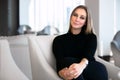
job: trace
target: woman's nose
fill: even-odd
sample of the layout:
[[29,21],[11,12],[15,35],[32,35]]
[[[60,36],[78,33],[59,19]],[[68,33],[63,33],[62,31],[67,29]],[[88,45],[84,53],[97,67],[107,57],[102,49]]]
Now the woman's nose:
[[75,17],[77,18],[74,20],[79,21],[79,17]]

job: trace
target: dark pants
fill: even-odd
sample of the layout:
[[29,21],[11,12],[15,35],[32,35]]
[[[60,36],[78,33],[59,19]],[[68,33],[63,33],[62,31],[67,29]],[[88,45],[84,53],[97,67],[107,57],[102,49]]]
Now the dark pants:
[[[86,68],[85,68],[83,72],[77,79],[72,79],[75,80],[108,80],[108,76],[106,68],[102,63],[95,61],[91,61],[93,62],[89,62],[89,63]],[[68,58],[70,59],[67,58],[65,62],[65,63],[67,67],[73,63],[78,62],[80,62],[78,60],[73,58]]]

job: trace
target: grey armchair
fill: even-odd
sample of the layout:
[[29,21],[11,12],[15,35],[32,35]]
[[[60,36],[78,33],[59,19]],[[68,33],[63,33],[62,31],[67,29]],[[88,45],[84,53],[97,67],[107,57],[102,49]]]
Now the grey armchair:
[[120,67],[120,31],[118,31],[115,35],[111,43],[111,49],[113,54],[113,58],[115,62],[115,65],[119,67]]

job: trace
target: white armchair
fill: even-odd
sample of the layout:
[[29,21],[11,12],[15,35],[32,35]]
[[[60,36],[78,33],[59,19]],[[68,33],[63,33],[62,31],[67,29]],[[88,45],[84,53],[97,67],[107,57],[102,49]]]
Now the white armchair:
[[[31,58],[32,71],[33,75],[33,80],[61,80],[58,76],[55,69],[55,59],[52,53],[52,48],[51,50],[52,42],[55,36],[44,36],[40,35],[42,36],[30,36],[29,39],[29,46]],[[108,73],[109,78],[112,80],[120,80],[120,68],[119,68],[112,64],[106,61],[105,61],[97,56],[95,56],[96,60],[102,63],[106,66]]]
[[7,40],[0,40],[0,80],[29,80],[24,74],[18,67],[12,57],[10,49],[9,44]]
[[61,80],[58,76],[55,70],[55,60],[53,55],[51,51],[51,47],[52,41],[54,37],[46,36],[38,36],[40,37],[34,36],[30,36],[28,42],[29,40],[29,44],[30,56],[31,62],[32,74],[33,80]]

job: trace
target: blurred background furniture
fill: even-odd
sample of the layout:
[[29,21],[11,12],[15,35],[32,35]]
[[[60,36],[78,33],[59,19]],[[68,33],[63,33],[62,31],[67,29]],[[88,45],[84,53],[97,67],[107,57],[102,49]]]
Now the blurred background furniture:
[[118,31],[115,35],[111,43],[111,49],[113,54],[113,58],[115,62],[115,65],[119,67],[120,69],[120,31]]
[[58,28],[48,25],[46,26],[42,29],[42,30],[37,32],[37,35],[58,35],[59,33],[59,32]]
[[20,25],[19,29],[18,27],[18,32],[20,35],[23,34],[35,34],[34,30],[33,32],[30,26],[28,25]]
[[14,60],[9,47],[10,47],[8,41],[6,40],[0,40],[0,80],[29,80],[19,68],[16,64]]

